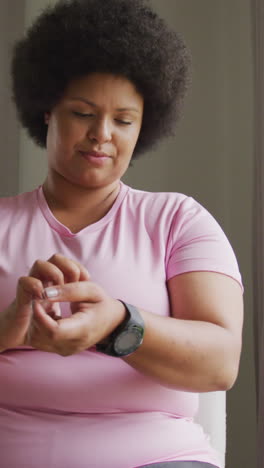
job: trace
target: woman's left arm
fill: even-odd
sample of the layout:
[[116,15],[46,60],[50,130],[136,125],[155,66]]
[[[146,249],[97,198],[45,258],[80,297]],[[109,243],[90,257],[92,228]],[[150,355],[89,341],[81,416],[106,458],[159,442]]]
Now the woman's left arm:
[[234,383],[238,372],[241,349],[243,316],[243,303],[241,286],[233,279],[223,274],[208,272],[191,272],[175,276],[168,281],[168,287],[171,309],[171,317],[164,317],[145,311],[141,311],[145,324],[144,342],[140,348],[130,356],[123,358],[128,364],[147,375],[156,379],[163,385],[192,392],[204,392],[229,389]]
[[[122,358],[131,366],[166,386],[193,392],[203,392],[229,389],[236,379],[240,360],[243,312],[242,289],[234,279],[222,274],[209,272],[191,272],[175,276],[168,281],[171,316],[165,317],[144,310],[140,310],[145,323],[145,333],[142,345],[132,354]],[[25,344],[44,351],[54,352],[65,356],[73,354],[89,348],[108,337],[126,317],[125,307],[120,301],[111,297],[98,285],[90,280],[88,272],[84,273],[81,265],[56,253],[47,262],[36,261],[30,274],[42,281],[47,279],[58,286],[45,288],[45,293],[40,289],[33,304],[32,324]],[[47,306],[39,298],[47,296],[49,302],[70,302],[73,316],[67,318],[53,317],[47,310]]]

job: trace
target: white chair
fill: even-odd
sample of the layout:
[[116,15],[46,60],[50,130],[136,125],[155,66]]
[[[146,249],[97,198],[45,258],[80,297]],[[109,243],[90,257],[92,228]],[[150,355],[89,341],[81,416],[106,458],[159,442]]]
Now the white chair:
[[217,391],[219,392],[201,393],[199,396],[199,410],[195,420],[198,423],[202,426],[205,432],[209,437],[212,445],[217,451],[220,455],[220,460],[224,468],[225,464],[226,440],[226,392],[222,391]]

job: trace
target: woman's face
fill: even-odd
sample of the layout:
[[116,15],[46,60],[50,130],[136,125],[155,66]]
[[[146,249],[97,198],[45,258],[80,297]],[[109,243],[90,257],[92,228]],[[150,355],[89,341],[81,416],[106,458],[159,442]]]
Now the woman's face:
[[47,139],[47,150],[49,170],[54,175],[60,176],[74,184],[89,188],[98,188],[111,184],[120,179],[127,169],[139,135],[143,116],[143,99],[131,82],[124,77],[101,73],[94,73],[71,82],[60,101],[51,112],[45,114],[45,120],[48,126]]

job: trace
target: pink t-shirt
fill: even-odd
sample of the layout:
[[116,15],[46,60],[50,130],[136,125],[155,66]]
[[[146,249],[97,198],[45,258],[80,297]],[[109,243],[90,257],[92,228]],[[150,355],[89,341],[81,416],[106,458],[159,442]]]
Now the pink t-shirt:
[[[178,460],[198,460],[221,466],[201,427],[192,421],[198,405],[198,394],[169,389],[138,372],[121,359],[99,354],[94,348],[69,357],[65,357],[28,348],[19,348],[0,353],[0,465],[4,468],[135,468],[151,462]],[[132,189],[121,183],[120,192],[114,204],[104,218],[75,234],[56,220],[49,209],[41,187],[32,192],[0,200],[0,250],[0,314],[14,298],[18,277],[27,275],[36,258],[46,260],[56,252],[85,264],[94,281],[104,287],[109,294],[148,311],[165,316],[169,316],[169,304],[166,281],[175,275],[191,271],[208,271],[219,272],[241,281],[235,256],[222,230],[210,214],[193,199],[177,193],[151,193]],[[68,304],[62,304],[62,315],[70,314]]]

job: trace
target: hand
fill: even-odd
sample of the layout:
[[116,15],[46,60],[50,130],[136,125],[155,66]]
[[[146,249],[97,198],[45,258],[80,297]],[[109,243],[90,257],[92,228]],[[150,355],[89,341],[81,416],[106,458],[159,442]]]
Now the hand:
[[[39,300],[43,299],[43,284],[49,284],[51,283],[61,285],[68,281],[76,281],[89,280],[90,276],[86,269],[78,263],[64,258],[60,255],[54,255],[46,262],[39,260],[36,261],[30,271],[29,276],[20,278],[17,285],[16,298],[11,304],[0,316],[0,352],[12,348],[28,344],[28,335],[31,327],[33,311],[32,308],[32,300]],[[55,317],[58,315],[55,304],[46,301],[41,303],[46,312]]]
[[76,282],[70,283],[57,287],[46,288],[45,292],[52,304],[54,301],[71,302],[72,317],[59,319],[53,318],[47,314],[41,302],[36,300],[33,305],[33,325],[29,337],[28,344],[36,348],[44,351],[53,352],[63,356],[74,354],[90,348],[97,343],[105,338],[124,320],[126,313],[124,306],[121,302],[108,296],[101,287],[90,281]]
[[1,313],[0,326],[0,352],[12,348],[23,345],[29,328],[32,315],[32,296],[38,296],[39,292],[43,288],[39,281],[29,277],[21,277],[19,280],[17,285],[16,298],[6,310]]

